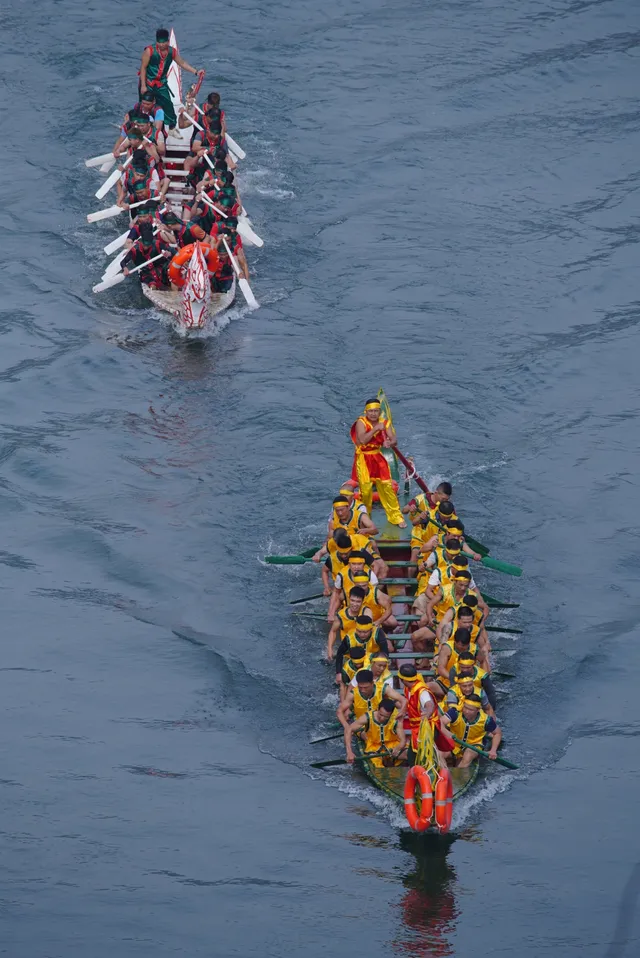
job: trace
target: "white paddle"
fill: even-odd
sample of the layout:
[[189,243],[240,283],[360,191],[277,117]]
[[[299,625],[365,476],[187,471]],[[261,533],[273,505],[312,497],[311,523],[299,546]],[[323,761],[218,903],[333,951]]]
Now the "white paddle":
[[129,230],[127,230],[103,248],[106,255],[110,255],[115,252],[124,245],[128,237]]
[[99,172],[105,174],[109,172],[116,163],[116,158],[112,157],[109,161],[107,161],[99,167]]
[[123,260],[128,250],[121,250],[108,265],[105,270],[102,277],[103,281],[112,276],[120,272],[122,260]]
[[[118,274],[100,283],[93,287],[93,292],[96,293],[104,291],[121,283],[127,278],[123,273],[118,273]],[[155,261],[164,258],[164,253],[160,253],[154,257],[135,267],[129,271],[129,275],[138,272]]]
[[260,304],[257,301],[252,291],[248,281],[242,276],[240,269],[232,253],[225,236],[222,236],[223,242],[231,261],[234,270],[238,279],[238,283],[248,305],[253,310],[258,309]]
[[123,164],[122,168],[118,168],[111,173],[111,174],[98,190],[95,193],[96,198],[102,199],[117,182],[122,176],[124,171],[132,161],[133,157],[132,153]]
[[247,221],[246,217],[238,217],[238,226],[237,228],[238,232],[245,241],[260,248],[264,246],[264,241],[254,231]]
[[203,192],[200,196],[201,201],[202,200],[213,209],[213,210],[221,215],[223,219],[227,219],[229,214],[226,214],[214,204],[207,194]]
[[[242,159],[246,159],[246,153],[228,133],[225,133],[225,137],[227,144],[236,156],[234,158],[234,163],[237,158]],[[200,108],[198,104],[194,102],[194,106],[197,112],[204,116],[204,111]]]
[[246,159],[246,153],[228,133],[225,134],[226,141],[229,147],[236,155],[240,160]]
[[[149,200],[142,200],[129,205],[125,208],[115,205],[108,208],[91,213],[87,215],[87,221],[91,223],[116,216],[120,213],[125,212],[125,209],[129,210],[154,201],[154,197]],[[158,197],[155,201],[159,201]]]
[[[188,120],[201,132],[205,132],[204,131],[203,127],[191,116],[187,113],[186,108],[182,103],[178,103],[177,106],[181,109],[181,113],[185,115]],[[215,168],[207,152],[205,152],[204,157],[211,170],[214,171]]]
[[85,166],[88,168],[97,167],[101,166],[107,162],[114,159],[113,154],[111,152],[101,155],[85,160]]

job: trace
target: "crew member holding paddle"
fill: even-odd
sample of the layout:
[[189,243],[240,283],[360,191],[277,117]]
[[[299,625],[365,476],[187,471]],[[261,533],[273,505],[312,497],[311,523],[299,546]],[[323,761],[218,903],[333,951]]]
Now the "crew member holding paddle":
[[352,472],[352,479],[358,482],[361,498],[370,514],[372,506],[373,486],[375,485],[389,523],[406,528],[406,523],[402,516],[397,496],[393,488],[389,466],[381,448],[390,448],[396,444],[396,433],[390,421],[382,417],[381,404],[378,399],[367,400],[363,414],[353,424],[350,431],[351,438],[355,446],[355,451]]
[[204,74],[204,70],[199,70],[193,67],[183,59],[175,48],[170,46],[169,39],[169,32],[163,28],[156,30],[156,44],[145,48],[142,55],[140,73],[140,95],[141,99],[150,87],[154,91],[156,104],[164,111],[164,120],[169,129],[176,126],[177,120],[168,84],[168,75],[170,66],[174,61],[183,69],[195,75]]

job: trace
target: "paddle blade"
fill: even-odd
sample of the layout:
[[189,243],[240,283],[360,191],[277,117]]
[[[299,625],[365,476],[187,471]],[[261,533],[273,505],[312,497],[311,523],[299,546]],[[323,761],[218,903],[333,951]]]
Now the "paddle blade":
[[126,250],[121,250],[116,256],[108,265],[103,275],[103,279],[109,278],[120,272],[122,260],[126,254]]
[[264,242],[253,230],[245,218],[239,218],[237,228],[238,232],[244,241],[260,248],[264,246]]
[[110,152],[85,160],[85,166],[88,168],[97,167],[101,166],[113,158],[113,154]]
[[87,222],[92,223],[113,217],[124,211],[122,208],[114,204],[113,206],[91,213],[87,215]]
[[309,560],[303,556],[298,555],[294,556],[265,556],[265,562],[269,564],[280,564],[284,565],[289,564],[303,564]]
[[111,157],[111,159],[102,164],[99,169],[99,172],[105,174],[109,172],[112,168],[115,165],[116,161],[115,157]]
[[120,273],[115,276],[105,280],[93,287],[93,292],[96,293],[102,292],[115,286],[123,282],[125,278],[124,273]]
[[289,604],[294,605],[300,604],[309,601],[324,597],[324,593],[317,593],[312,595],[304,597],[299,598],[294,600],[290,600]]
[[228,133],[225,134],[226,141],[231,150],[235,153],[238,158],[242,160],[246,158],[246,153]]
[[129,230],[127,230],[103,248],[106,255],[110,255],[114,253],[119,249],[125,244],[129,234]]
[[243,277],[238,279],[238,283],[246,301],[248,306],[253,310],[259,309],[260,305],[256,299],[247,280]]
[[481,593],[483,598],[487,605],[491,608],[519,608],[521,604],[517,603],[511,603],[503,602],[496,598],[485,593]]
[[518,635],[523,634],[523,630],[515,628],[505,628],[497,626],[485,626],[485,630],[488,632],[492,632],[510,634]]
[[518,577],[522,575],[522,569],[518,567],[493,558],[489,556],[484,556],[481,561],[481,564],[486,567],[503,573],[509,575]]
[[121,170],[116,168],[98,190],[95,193],[96,198],[101,199],[107,194],[118,181],[121,175]]

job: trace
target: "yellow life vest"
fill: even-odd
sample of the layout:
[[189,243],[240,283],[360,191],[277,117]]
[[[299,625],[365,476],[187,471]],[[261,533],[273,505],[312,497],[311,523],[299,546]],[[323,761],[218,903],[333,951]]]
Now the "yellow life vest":
[[[478,666],[474,666],[473,673],[467,677],[472,679],[474,684],[474,691],[476,694],[480,694],[482,690],[482,682],[487,675],[486,671]],[[458,684],[458,677],[457,673],[458,657],[456,657],[455,674],[450,677]],[[471,654],[475,654],[474,650],[478,647],[472,642],[470,646]]]
[[369,655],[365,655],[364,659],[357,663],[353,662],[352,658],[346,658],[343,660],[342,671],[342,678],[345,685],[349,685],[349,684],[356,674],[358,672],[365,669],[369,669],[370,665]]
[[359,525],[362,512],[354,499],[349,508],[349,516],[346,521],[340,520],[334,507],[332,519],[334,531],[339,528],[343,529],[351,536],[359,534]]
[[[481,746],[483,740],[486,733],[486,726],[490,718],[481,708],[475,721],[471,723],[467,721],[462,712],[457,710],[457,718],[449,724],[449,730],[466,744]],[[455,751],[458,753],[464,750],[464,745],[461,746],[456,743],[456,747]]]
[[369,586],[363,602],[361,613],[366,608],[370,610],[374,621],[381,617],[386,611],[383,605],[378,600],[378,586]]
[[[380,751],[390,752],[401,743],[396,730],[397,722],[391,718],[384,724],[377,722],[370,711],[367,716],[367,724],[364,730],[365,754]],[[383,763],[382,758],[377,757],[370,760],[377,767],[382,767]]]
[[378,638],[382,630],[378,626],[372,630],[372,632],[365,646],[368,657],[382,651],[381,647],[378,642]]
[[[348,604],[351,591],[354,587],[358,586],[365,589],[365,584],[357,583],[353,581],[351,570],[347,569],[342,575],[343,607],[348,607]],[[370,575],[370,574],[365,566],[365,574]]]
[[[458,608],[465,604],[465,596],[458,598],[455,594],[455,587],[453,581],[448,584],[442,586],[442,597],[438,603],[434,606],[434,612],[437,620],[440,622],[448,610],[453,608],[455,613]],[[472,590],[468,590],[467,595],[474,592]]]
[[[349,534],[352,543],[352,547],[351,551],[362,551],[366,550],[371,552],[371,546],[372,540],[367,536],[359,533]],[[327,540],[327,549],[333,563],[334,556],[336,556],[338,551],[340,551],[335,541],[332,537]]]
[[356,620],[357,616],[353,616],[345,606],[338,611],[337,616],[339,623],[339,633],[340,639],[349,638],[354,635],[356,626]]
[[[438,675],[437,681],[448,690],[451,686],[451,670],[457,670],[459,655],[455,649],[453,640],[449,640],[440,647],[438,654],[444,648],[449,649],[449,658],[447,664],[450,673],[449,678],[443,678],[442,676]],[[477,651],[477,645],[471,642],[469,649],[470,653],[475,655]]]
[[362,696],[357,686],[352,689],[353,695],[353,704],[352,709],[356,720],[366,713],[370,713],[377,709],[383,697],[383,682],[379,679],[374,685],[374,689],[373,694],[369,700]]

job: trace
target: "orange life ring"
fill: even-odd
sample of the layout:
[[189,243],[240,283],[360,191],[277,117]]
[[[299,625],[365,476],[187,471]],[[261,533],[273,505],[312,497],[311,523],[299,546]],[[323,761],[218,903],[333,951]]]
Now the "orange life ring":
[[451,773],[448,768],[440,768],[435,790],[435,819],[438,830],[441,834],[445,834],[449,832],[451,826],[453,811],[453,783]]
[[[408,769],[404,790],[404,807],[407,820],[410,826],[414,831],[423,832],[429,828],[434,805],[433,791],[430,778],[426,769],[421,766],[414,766]],[[421,811],[419,816],[416,807],[416,784],[420,785],[421,795]]]
[[172,283],[181,289],[185,283],[185,278],[183,274],[183,266],[190,261],[196,245],[200,246],[204,256],[209,271],[214,273],[218,266],[219,261],[217,251],[207,244],[203,243],[195,243],[184,246],[172,259],[168,271],[169,277]]
[[[380,502],[378,491],[374,489],[372,496],[372,502]],[[392,480],[392,487],[395,493],[398,493],[399,486],[397,481]]]

